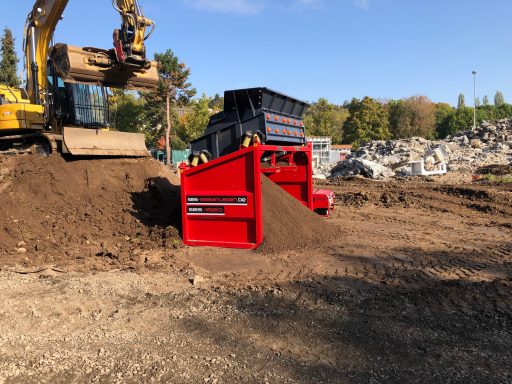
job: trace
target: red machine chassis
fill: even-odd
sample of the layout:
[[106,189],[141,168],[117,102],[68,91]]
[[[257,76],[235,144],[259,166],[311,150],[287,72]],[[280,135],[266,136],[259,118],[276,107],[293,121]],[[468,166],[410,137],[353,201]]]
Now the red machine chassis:
[[[311,210],[315,210],[313,195],[312,162],[312,146],[289,146],[255,145],[224,156],[196,167],[181,167],[181,187],[183,234],[184,244],[192,246],[207,246],[233,248],[254,249],[260,246],[263,240],[262,196],[261,189],[261,174],[265,175]],[[320,198],[322,202],[320,209],[324,207],[324,199]]]

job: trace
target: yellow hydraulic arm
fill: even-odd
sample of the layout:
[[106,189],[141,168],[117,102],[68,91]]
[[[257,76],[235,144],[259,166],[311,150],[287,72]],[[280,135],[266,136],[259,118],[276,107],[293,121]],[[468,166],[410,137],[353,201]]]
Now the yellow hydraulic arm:
[[25,68],[27,72],[27,81],[26,88],[30,99],[33,104],[42,104],[45,93],[40,91],[48,89],[47,71],[48,49],[49,51],[50,42],[56,26],[60,19],[68,3],[68,0],[37,0],[32,10],[28,16],[25,28],[24,44],[25,56]]
[[[147,64],[146,59],[146,55],[144,42],[150,37],[154,30],[155,25],[153,21],[145,17],[137,0],[113,0],[113,7],[120,13],[122,20],[122,25],[120,30],[114,30],[114,43],[117,60],[122,63],[130,62],[136,65]],[[148,26],[152,29],[146,34]]]
[[[120,13],[122,20],[122,28],[114,31],[114,51],[98,50],[92,52],[91,56],[86,57],[89,71],[98,71],[98,66],[104,69],[117,66],[121,69],[126,66],[133,72],[126,76],[132,76],[134,70],[144,72],[152,68],[146,57],[144,42],[152,32],[155,25],[153,21],[145,17],[137,0],[112,0],[114,8]],[[47,63],[49,56],[50,43],[56,27],[61,18],[69,0],[37,0],[28,16],[25,31],[24,42],[25,60],[27,72],[27,92],[32,103],[40,105],[45,103],[46,92],[48,88],[47,71]],[[93,77],[97,83],[101,83],[102,77]],[[148,26],[152,28],[148,35],[147,32]],[[78,82],[83,79],[78,78],[73,79]],[[115,81],[111,81],[110,85],[115,85]],[[67,57],[68,62],[73,61]],[[68,65],[74,63],[64,63]]]

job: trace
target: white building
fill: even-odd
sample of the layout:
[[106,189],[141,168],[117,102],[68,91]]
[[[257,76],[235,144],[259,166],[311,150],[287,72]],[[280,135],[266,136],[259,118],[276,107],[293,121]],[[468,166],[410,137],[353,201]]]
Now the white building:
[[352,152],[352,145],[332,145],[331,148],[331,162],[337,162],[342,161],[347,159]]
[[312,143],[313,157],[314,166],[318,167],[320,165],[328,164],[331,162],[330,160],[332,140],[330,137],[307,137],[308,143]]
[[313,136],[311,137],[307,137],[307,142],[312,143],[313,155],[313,159],[314,167],[318,167],[322,165],[330,164],[339,162],[346,159],[350,154],[352,149],[352,145],[332,145],[332,139],[329,137],[321,137]]

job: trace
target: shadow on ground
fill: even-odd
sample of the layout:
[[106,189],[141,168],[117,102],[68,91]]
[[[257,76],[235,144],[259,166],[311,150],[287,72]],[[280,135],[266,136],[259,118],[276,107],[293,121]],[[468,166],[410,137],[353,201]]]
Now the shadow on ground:
[[[476,275],[461,276],[425,273],[425,267],[421,265],[396,268],[394,274],[385,274],[373,281],[365,277],[331,276],[312,276],[262,289],[254,286],[232,292],[224,304],[235,308],[236,316],[228,320],[214,317],[206,320],[195,317],[186,323],[189,332],[197,337],[228,350],[235,350],[254,355],[254,364],[259,365],[270,382],[285,382],[285,377],[297,383],[507,383],[512,381],[511,353],[512,335],[512,284],[510,264],[497,260],[481,261],[480,255],[452,252],[448,254],[425,254],[425,259],[442,261],[440,257],[479,265],[481,271],[488,270],[485,280],[478,280]],[[512,243],[498,245],[506,251]],[[246,379],[237,378],[243,382],[259,382]],[[402,253],[412,252],[405,248]]]
[[155,177],[147,180],[144,191],[139,193],[132,193],[133,208],[132,215],[145,225],[151,227],[155,226],[165,228],[171,226],[178,229],[181,235],[181,215],[180,188],[170,183],[168,179],[161,177]]

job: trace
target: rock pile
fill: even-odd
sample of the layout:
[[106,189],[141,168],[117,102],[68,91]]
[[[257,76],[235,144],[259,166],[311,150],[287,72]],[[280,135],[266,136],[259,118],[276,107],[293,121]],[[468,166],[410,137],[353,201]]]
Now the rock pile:
[[448,147],[451,151],[449,168],[451,171],[468,172],[472,172],[481,167],[493,164],[508,164],[512,162],[512,119],[501,120],[494,124],[485,122],[475,129],[460,133],[446,139]]
[[421,159],[431,150],[441,147],[447,155],[448,165],[448,170],[452,172],[470,173],[482,167],[493,164],[510,164],[512,160],[512,119],[505,119],[495,123],[483,122],[478,128],[458,133],[443,140],[432,141],[417,137],[401,140],[376,141],[368,143],[353,154],[351,159],[334,165],[330,170],[330,177],[348,177],[356,175],[361,175],[365,177],[378,179],[391,177],[395,175],[400,176],[407,176],[410,171],[409,162]]
[[359,158],[354,158],[338,163],[331,171],[331,175],[342,175],[345,177],[351,177],[359,175],[369,178],[376,179],[387,178],[395,176],[395,172],[389,168],[378,163],[371,161]]

